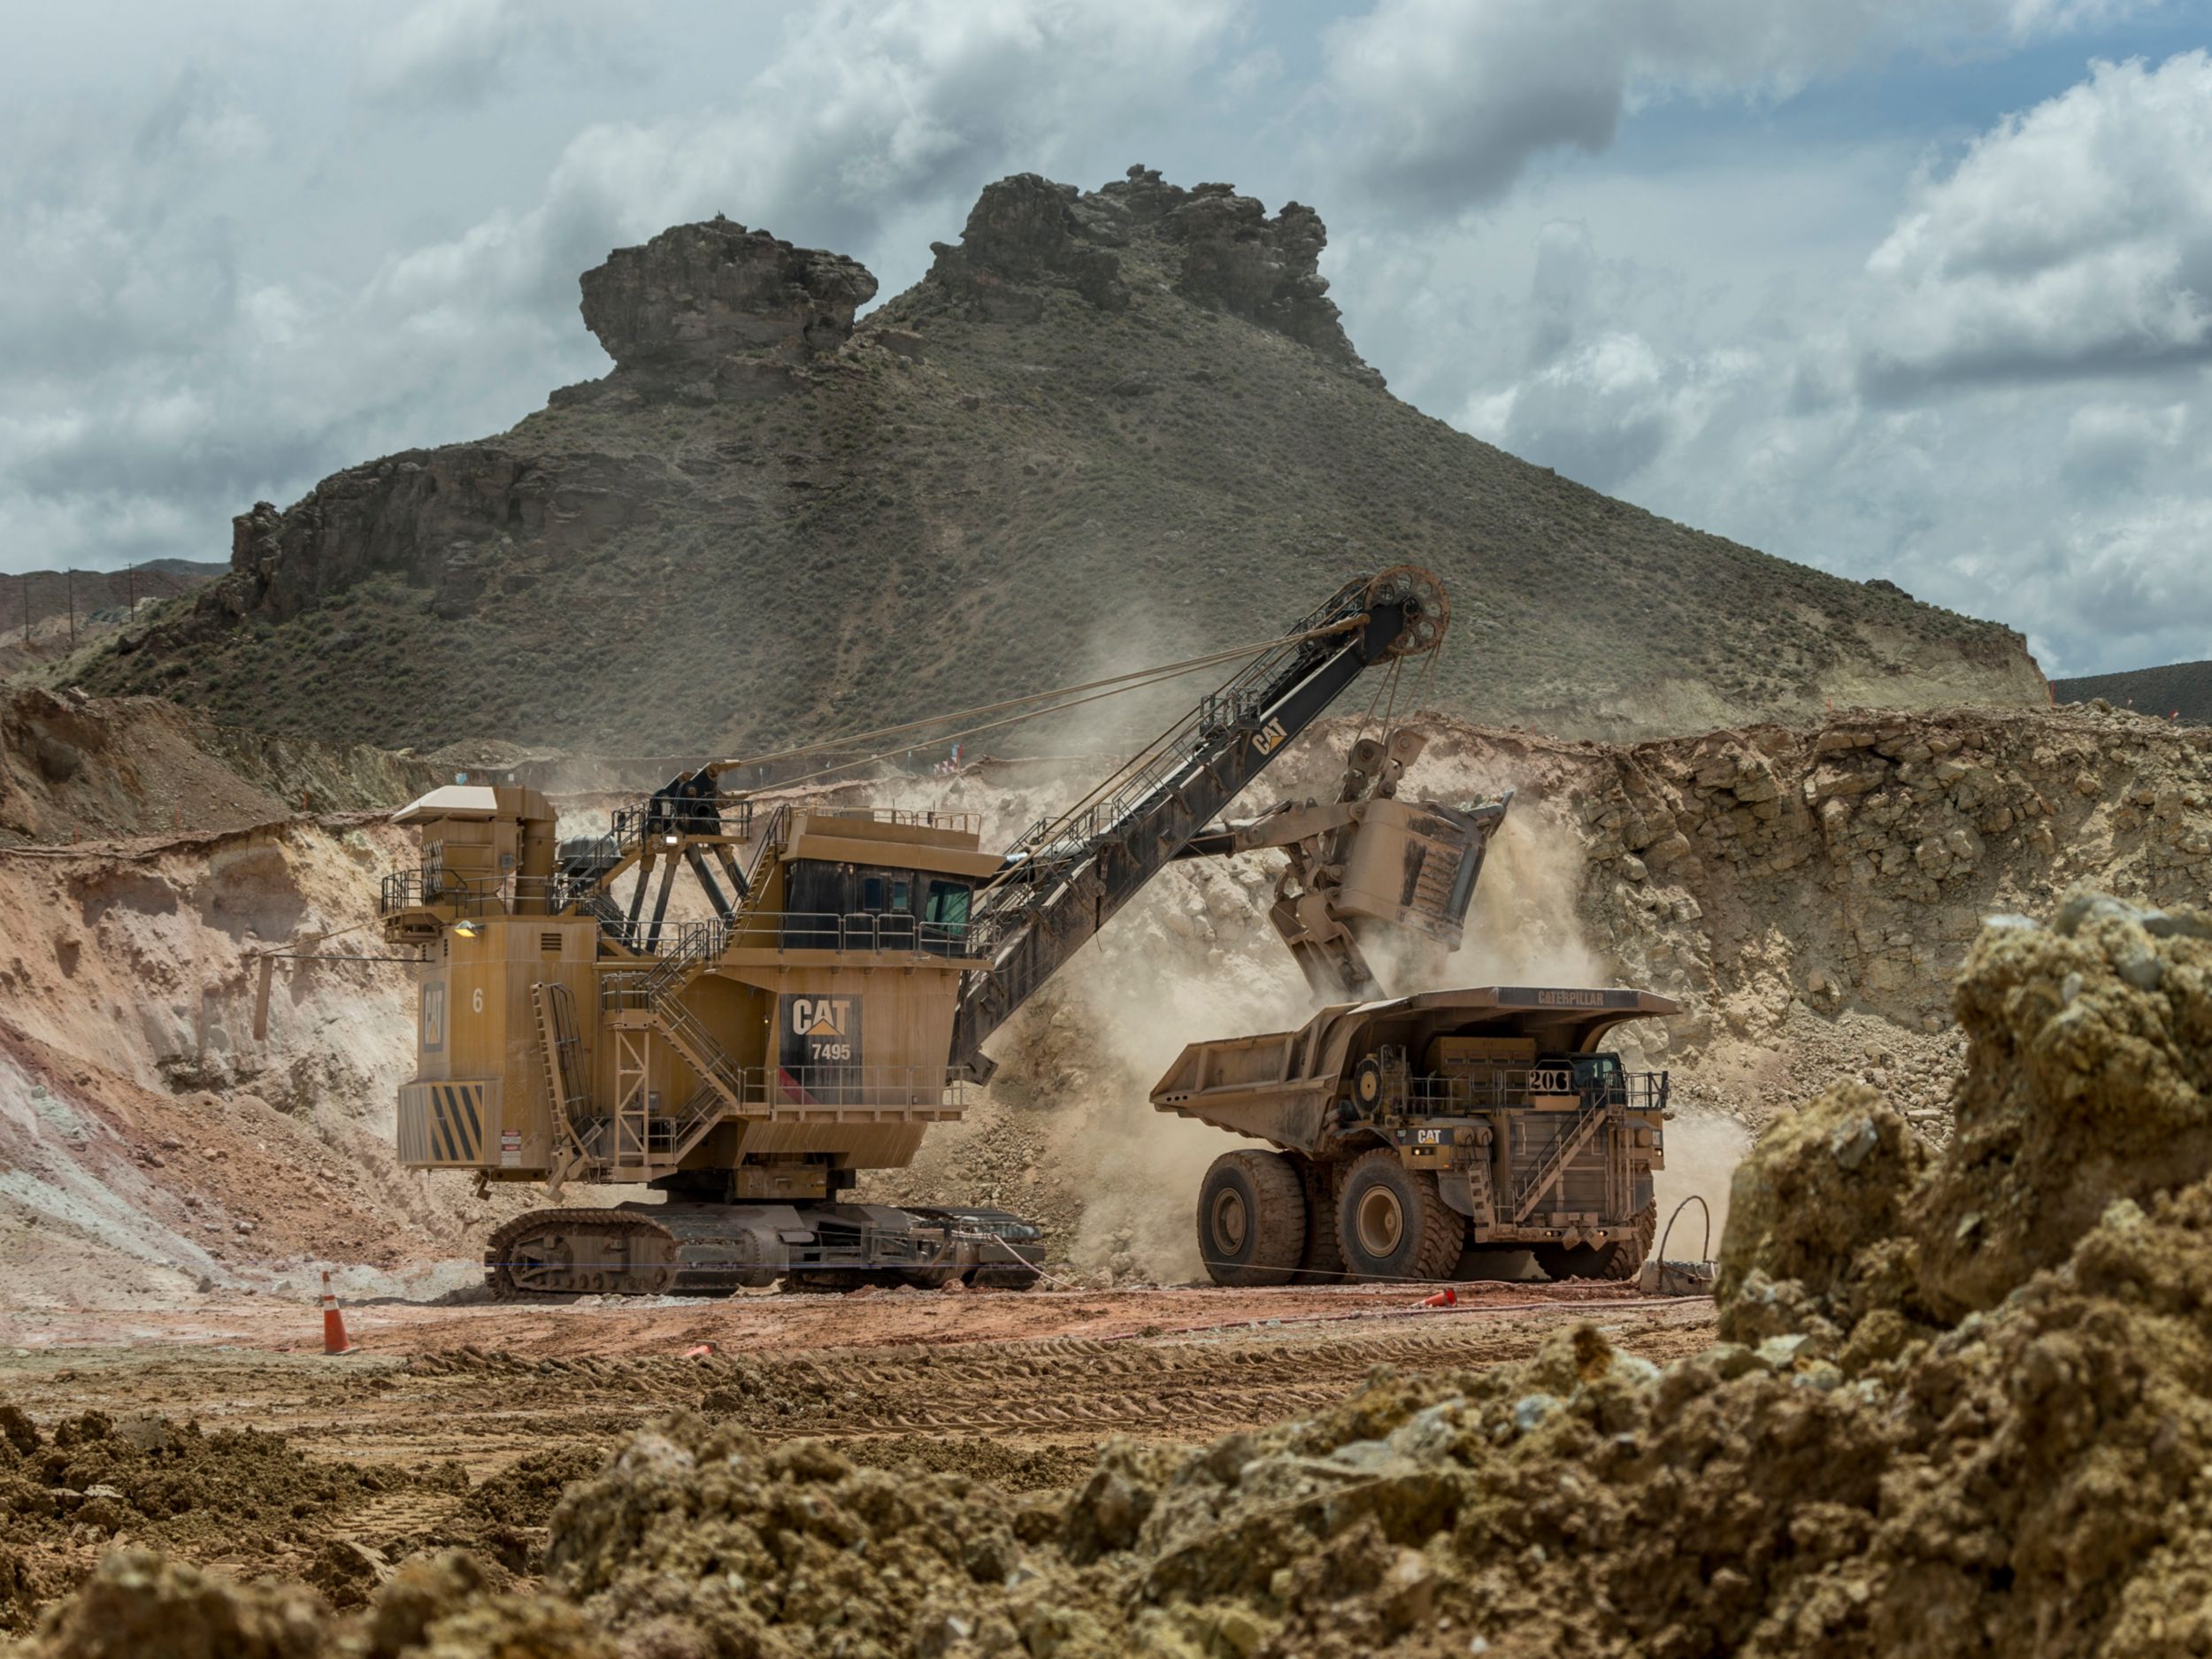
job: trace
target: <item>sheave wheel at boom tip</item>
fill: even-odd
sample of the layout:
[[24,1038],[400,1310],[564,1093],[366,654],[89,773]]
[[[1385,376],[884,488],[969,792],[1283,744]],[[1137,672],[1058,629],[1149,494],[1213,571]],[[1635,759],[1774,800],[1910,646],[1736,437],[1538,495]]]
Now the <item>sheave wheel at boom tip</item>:
[[1384,571],[1370,581],[1366,598],[1370,607],[1397,602],[1407,603],[1406,626],[1386,649],[1385,656],[1402,657],[1430,650],[1440,642],[1448,626],[1450,609],[1441,581],[1432,572],[1419,566],[1400,565]]

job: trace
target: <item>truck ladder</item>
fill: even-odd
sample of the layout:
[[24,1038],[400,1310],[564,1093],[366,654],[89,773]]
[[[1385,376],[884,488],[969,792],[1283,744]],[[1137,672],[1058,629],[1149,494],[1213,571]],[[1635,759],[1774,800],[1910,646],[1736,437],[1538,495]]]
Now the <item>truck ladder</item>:
[[579,1084],[580,1046],[572,999],[566,987],[557,982],[536,982],[531,986],[531,999],[538,1029],[557,1150],[553,1181],[556,1187],[577,1168],[591,1160],[574,1125],[572,1107],[586,1097]]
[[1545,1194],[1552,1187],[1610,1114],[1612,1104],[1601,1091],[1586,1106],[1564,1135],[1556,1140],[1540,1159],[1525,1181],[1517,1186],[1514,1220],[1517,1225],[1524,1223]]

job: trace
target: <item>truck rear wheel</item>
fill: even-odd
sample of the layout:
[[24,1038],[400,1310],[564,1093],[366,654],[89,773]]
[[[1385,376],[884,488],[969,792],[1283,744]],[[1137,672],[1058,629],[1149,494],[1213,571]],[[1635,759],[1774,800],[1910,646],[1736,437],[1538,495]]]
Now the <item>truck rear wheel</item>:
[[1298,1268],[1306,1248],[1307,1209],[1303,1180],[1287,1158],[1270,1151],[1240,1150],[1217,1156],[1202,1183],[1196,1218],[1202,1259],[1213,1282],[1225,1286],[1254,1287],[1286,1284]]
[[1339,1243],[1348,1271],[1356,1278],[1432,1281],[1449,1278],[1465,1242],[1467,1220],[1444,1203],[1433,1173],[1406,1169],[1394,1148],[1369,1150],[1351,1164],[1340,1188],[1337,1210]]
[[1599,1251],[1599,1278],[1623,1280],[1633,1279],[1654,1248],[1657,1230],[1656,1201],[1648,1202],[1633,1215],[1630,1237],[1613,1241]]

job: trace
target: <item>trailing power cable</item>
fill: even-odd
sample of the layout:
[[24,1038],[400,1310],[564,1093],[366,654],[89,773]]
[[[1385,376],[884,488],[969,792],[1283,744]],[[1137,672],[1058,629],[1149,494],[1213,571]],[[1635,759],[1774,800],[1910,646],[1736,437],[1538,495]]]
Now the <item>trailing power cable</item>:
[[[718,773],[838,749],[850,745],[922,732],[939,726],[1103,688],[1135,689],[1143,684],[1232,661],[1256,657],[1268,650],[1342,634],[1360,625],[1361,618],[1349,618],[1317,628],[1101,679],[887,726],[883,726],[764,754],[710,763],[708,769]],[[1035,718],[1056,710],[1047,708],[1019,718]]]
[[[974,735],[1041,718],[1130,691],[1143,689],[1217,664],[1217,659],[1198,659],[1190,664],[1171,664],[1143,672],[1145,677],[1118,676],[1115,683],[1081,696],[1070,696],[1068,700],[943,733],[938,741],[948,742],[963,741]],[[910,745],[902,745],[868,755],[849,758],[774,785],[779,791],[900,757]],[[959,716],[946,716],[925,724],[936,724]],[[1079,687],[1064,688],[1070,692],[1086,689]]]

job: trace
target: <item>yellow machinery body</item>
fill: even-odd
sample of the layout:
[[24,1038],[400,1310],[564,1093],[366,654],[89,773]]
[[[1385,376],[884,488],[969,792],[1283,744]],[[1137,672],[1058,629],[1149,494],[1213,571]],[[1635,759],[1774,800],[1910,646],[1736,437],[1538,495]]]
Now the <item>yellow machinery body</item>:
[[[749,901],[731,918],[663,923],[657,954],[630,948],[597,914],[555,906],[551,808],[533,790],[447,786],[398,816],[421,834],[423,865],[387,887],[386,937],[419,947],[416,1075],[400,1092],[401,1160],[411,1168],[472,1171],[495,1179],[650,1183],[692,1172],[731,1199],[826,1199],[860,1169],[902,1167],[931,1124],[961,1115],[959,1089],[948,1078],[948,1053],[960,975],[982,964],[961,948],[965,894],[996,866],[968,818],[786,808],[767,816],[748,853]],[[830,909],[794,911],[794,889],[840,887]]]

